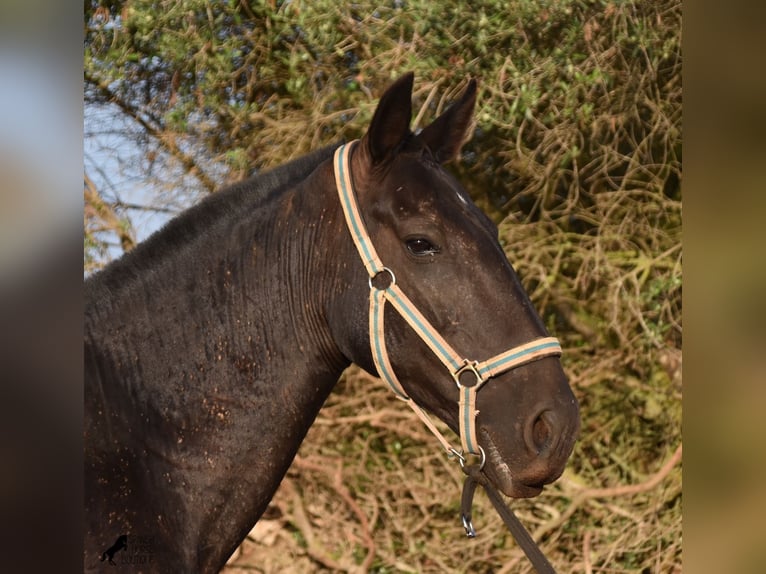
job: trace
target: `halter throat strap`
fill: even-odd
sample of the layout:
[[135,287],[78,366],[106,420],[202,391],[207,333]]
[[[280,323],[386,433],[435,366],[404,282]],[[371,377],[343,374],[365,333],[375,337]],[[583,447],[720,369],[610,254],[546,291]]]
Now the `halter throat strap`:
[[[386,382],[397,397],[409,405],[437,438],[444,449],[451,455],[457,455],[462,465],[465,453],[481,456],[481,466],[485,459],[485,453],[479,445],[476,430],[476,399],[478,390],[491,378],[512,369],[548,356],[561,355],[561,348],[557,338],[543,337],[515,347],[481,362],[469,359],[457,353],[422,314],[397,284],[394,272],[383,264],[366,229],[353,189],[350,170],[350,154],[357,140],[339,146],[335,153],[333,163],[337,190],[348,228],[369,277],[370,295],[369,330],[372,355],[379,376]],[[461,451],[454,449],[431,421],[426,412],[412,401],[397,378],[391,365],[386,347],[384,318],[386,302],[391,305],[425,343],[443,364],[459,390],[459,424]]]

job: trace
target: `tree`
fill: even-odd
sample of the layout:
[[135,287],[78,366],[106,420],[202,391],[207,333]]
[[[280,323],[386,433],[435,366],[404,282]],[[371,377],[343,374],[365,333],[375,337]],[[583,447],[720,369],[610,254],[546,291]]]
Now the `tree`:
[[[541,191],[547,207],[573,207],[563,199],[622,185],[623,178],[655,179],[672,194],[678,191],[680,148],[680,7],[674,3],[614,5],[575,0],[541,4],[529,0],[437,3],[423,1],[349,4],[323,0],[312,2],[243,2],[129,0],[86,3],[85,81],[87,110],[107,104],[132,121],[145,156],[145,171],[154,174],[174,166],[193,190],[211,192],[223,182],[238,179],[344,136],[355,137],[369,118],[376,95],[402,71],[416,70],[420,105],[415,124],[427,122],[459,89],[467,74],[481,79],[480,109],[474,141],[465,150],[475,197],[500,220],[513,208],[536,214]],[[641,173],[629,173],[636,162],[646,166]],[[570,219],[587,225],[576,213]],[[625,158],[636,151],[645,157]]]

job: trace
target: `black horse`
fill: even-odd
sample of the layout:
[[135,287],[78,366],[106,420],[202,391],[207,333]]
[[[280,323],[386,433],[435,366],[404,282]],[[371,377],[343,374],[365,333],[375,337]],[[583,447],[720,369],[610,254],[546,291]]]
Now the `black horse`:
[[[217,572],[265,510],[309,428],[343,370],[352,362],[376,374],[369,325],[371,279],[349,233],[336,186],[337,164],[329,147],[215,194],[173,220],[145,242],[85,282],[85,567],[95,569],[103,549],[121,533],[154,537],[156,550],[145,571]],[[497,240],[497,229],[441,165],[456,156],[471,123],[476,91],[473,81],[454,105],[416,136],[410,131],[412,74],[396,81],[382,97],[366,134],[351,150],[347,176],[367,233],[390,274],[442,340],[471,358],[484,359],[548,335]],[[533,497],[562,473],[579,428],[578,406],[557,357],[549,354],[498,374],[480,388],[468,420],[490,481],[510,497]],[[404,393],[456,431],[463,429],[457,405],[466,369],[451,374],[409,322],[388,305],[382,342]],[[469,378],[480,365],[466,362]]]

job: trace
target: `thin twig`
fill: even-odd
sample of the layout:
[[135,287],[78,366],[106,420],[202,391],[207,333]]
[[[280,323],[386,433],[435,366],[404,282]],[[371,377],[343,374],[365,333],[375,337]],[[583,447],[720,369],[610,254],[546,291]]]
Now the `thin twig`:
[[575,494],[571,503],[563,514],[538,528],[533,535],[536,540],[540,540],[542,536],[566,522],[583,503],[591,499],[633,495],[651,490],[661,483],[675,466],[682,460],[682,444],[679,444],[675,452],[662,466],[657,472],[644,482],[636,484],[605,488],[592,488],[583,490]]

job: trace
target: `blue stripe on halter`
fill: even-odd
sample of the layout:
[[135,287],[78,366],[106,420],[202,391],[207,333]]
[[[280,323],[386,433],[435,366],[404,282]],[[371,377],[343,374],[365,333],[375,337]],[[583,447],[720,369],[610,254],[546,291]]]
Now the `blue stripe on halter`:
[[[464,419],[463,429],[464,435],[464,441],[467,448],[467,452],[471,454],[478,454],[480,451],[478,445],[474,442],[474,438],[470,432],[472,420],[475,418],[476,414],[473,409],[469,408],[463,408],[461,413]],[[471,387],[461,387],[460,391],[464,396],[464,401],[467,406],[469,402],[469,396],[472,391]]]
[[[377,358],[376,363],[377,368],[381,370],[381,378],[386,381],[391,389],[398,398],[407,401],[411,399],[407,395],[402,393],[393,382],[396,378],[388,368],[388,363],[385,356],[385,352],[383,348],[384,341],[380,338],[376,336],[372,338],[374,352]],[[380,326],[379,316],[382,315],[382,308],[380,313],[376,312],[371,314],[371,320],[373,323],[374,332],[377,333]]]
[[443,347],[439,340],[432,335],[431,325],[424,325],[413,312],[408,304],[398,296],[396,292],[390,289],[386,289],[387,297],[397,301],[399,306],[406,314],[405,318],[423,339],[427,339],[430,342],[433,349],[437,350],[443,363],[450,365],[453,371],[458,370],[462,365],[454,360],[448,350]]
[[561,349],[560,344],[556,341],[548,341],[509,355],[501,357],[496,360],[482,366],[481,366],[479,370],[483,377],[485,376],[494,370],[501,369],[501,370],[512,364],[516,363],[519,359],[527,355],[532,354],[538,351],[546,349],[553,349],[558,348],[559,352]]
[[356,202],[351,198],[350,190],[346,187],[345,178],[344,163],[343,159],[345,155],[345,148],[347,144],[343,144],[336,165],[340,178],[341,195],[343,203],[343,208],[346,213],[350,214],[350,220],[352,227],[352,231],[363,251],[363,255],[366,262],[370,263],[372,268],[376,272],[380,271],[374,263],[375,256],[368,243],[364,226],[354,207]]

